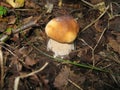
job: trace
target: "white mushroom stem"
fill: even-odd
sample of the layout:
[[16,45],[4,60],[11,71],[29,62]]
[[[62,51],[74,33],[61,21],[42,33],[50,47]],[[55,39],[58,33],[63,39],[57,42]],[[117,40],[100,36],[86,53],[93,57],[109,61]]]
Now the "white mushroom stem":
[[74,43],[69,43],[71,44],[66,43],[68,44],[64,43],[60,43],[52,39],[49,39],[47,46],[47,50],[49,50],[53,52],[54,54],[54,58],[57,57],[65,58],[63,57],[68,56],[71,51],[75,49],[74,47]]

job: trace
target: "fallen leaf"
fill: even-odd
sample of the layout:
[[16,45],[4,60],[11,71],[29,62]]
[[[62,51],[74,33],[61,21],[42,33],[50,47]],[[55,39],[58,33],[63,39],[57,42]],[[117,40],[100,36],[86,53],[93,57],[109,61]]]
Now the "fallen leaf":
[[13,8],[19,8],[24,6],[24,0],[6,0],[6,2],[10,4]]
[[18,51],[22,56],[23,54],[23,57],[27,56],[30,52],[32,50],[28,47],[22,46],[24,47],[21,47]]
[[64,67],[66,68],[62,68],[61,71],[55,79],[54,84],[55,87],[60,88],[66,86],[68,84],[68,80],[67,80],[69,76],[70,72],[70,68]]
[[99,32],[101,32],[105,29],[103,28],[106,28],[108,24],[108,18],[109,17],[105,16],[103,17],[94,24],[95,30]]
[[115,31],[120,32],[120,16],[118,16],[114,18],[109,21],[109,29]]
[[21,21],[23,25],[24,24],[25,24],[31,21],[32,19],[33,21],[33,16],[32,16],[25,18]]
[[8,19],[9,23],[8,21],[8,24],[15,24],[16,20],[16,17],[14,16],[9,16]]
[[0,17],[0,32],[4,32],[6,28],[6,26],[8,25],[7,22],[8,24],[8,19],[6,19],[8,18],[4,19]]
[[21,71],[23,66],[22,65],[19,61],[17,57],[12,57],[11,60],[12,60],[9,65],[9,66],[11,69],[10,68],[11,72],[15,73],[16,72],[20,72]]
[[116,36],[118,37],[116,39],[119,44],[120,42],[120,36]]
[[[55,79],[54,84],[54,86],[61,90],[65,90],[66,85],[67,86],[71,88],[76,88],[75,87],[75,86],[71,84],[71,85],[68,86],[69,80],[70,80],[77,84],[78,85],[83,84],[85,80],[85,77],[84,76],[80,76],[80,73],[79,75],[74,73],[74,71],[70,70],[70,68],[65,66],[65,67],[62,68],[60,72]],[[69,89],[71,90],[73,89]]]
[[[25,18],[22,20],[21,20],[20,24],[22,24],[25,28],[31,20],[32,22],[34,17],[32,16],[29,17]],[[31,28],[30,26],[29,28],[27,28],[21,32],[21,37],[27,36],[25,35],[28,34]],[[19,28],[19,27],[18,26],[18,28]]]
[[115,31],[111,31],[111,34],[115,36],[118,43],[120,43],[120,32]]
[[38,61],[34,59],[29,56],[28,55],[25,59],[25,64],[29,66],[32,66],[36,64],[37,62]]
[[20,38],[19,39],[19,34],[17,33],[18,34],[14,34],[13,37],[9,38],[13,41],[16,42],[18,42]]
[[114,51],[119,53],[120,55],[120,43],[116,42],[118,41],[111,37],[108,37],[108,41],[109,41],[108,45],[113,48]]
[[35,3],[35,1],[30,0],[26,0],[25,5],[27,8],[31,8],[38,9],[40,10],[40,6]]

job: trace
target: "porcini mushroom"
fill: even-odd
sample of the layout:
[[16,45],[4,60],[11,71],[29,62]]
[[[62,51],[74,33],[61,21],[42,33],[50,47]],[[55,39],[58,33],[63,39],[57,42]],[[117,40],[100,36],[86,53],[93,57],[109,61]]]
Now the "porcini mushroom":
[[45,32],[50,39],[49,40],[47,46],[47,50],[51,50],[54,54],[54,57],[58,57],[65,58],[63,57],[68,56],[71,51],[75,49],[74,45],[74,41],[76,38],[79,31],[79,27],[77,22],[76,19],[75,21],[73,17],[69,16],[59,16],[61,17],[57,17],[48,22],[48,23],[45,28]]

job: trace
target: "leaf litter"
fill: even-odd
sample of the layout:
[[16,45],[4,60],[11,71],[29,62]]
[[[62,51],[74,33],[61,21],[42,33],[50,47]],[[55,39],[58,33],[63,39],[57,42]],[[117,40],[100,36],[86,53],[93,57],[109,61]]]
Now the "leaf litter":
[[[1,72],[0,86],[1,90],[119,90],[120,88],[120,19],[119,13],[120,7],[120,2],[115,0],[110,0],[110,2],[107,0],[80,0],[82,1],[77,0],[73,1],[74,0],[47,0],[49,1],[41,0],[26,0],[21,8],[17,8],[15,9],[10,6],[5,0],[0,1],[0,5],[6,7],[8,11],[4,17],[0,17],[0,39],[1,43],[0,45],[1,49],[0,58],[2,58],[0,64],[1,68],[0,72]],[[76,46],[76,50],[72,51],[70,54],[70,58],[68,58],[73,64],[62,61],[63,62],[58,62],[52,57],[53,53],[47,51],[46,47],[48,39],[46,35],[44,30],[46,25],[52,18],[57,17],[64,15],[71,15],[77,20],[80,27],[80,32],[78,36],[75,41]],[[90,68],[80,67],[76,65],[76,63],[91,66]],[[94,66],[100,69],[105,69],[102,71],[94,70]],[[38,52],[33,46],[40,50],[44,52],[42,53]],[[6,33],[7,29],[11,27],[11,32]],[[6,36],[7,39],[2,37]],[[104,70],[107,70],[105,73]]]

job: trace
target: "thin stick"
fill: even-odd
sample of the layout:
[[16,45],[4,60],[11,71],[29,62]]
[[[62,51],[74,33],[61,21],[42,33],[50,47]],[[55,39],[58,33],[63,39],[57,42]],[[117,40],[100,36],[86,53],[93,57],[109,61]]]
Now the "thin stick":
[[94,8],[96,6],[84,0],[81,0],[82,2],[88,5],[89,5],[89,6]]
[[92,54],[93,66],[95,65],[95,55],[94,57],[95,51],[102,38],[104,34],[107,29],[108,28],[104,28],[104,29],[99,38],[96,44],[92,50]]
[[[87,44],[87,46],[91,48],[92,52],[92,53],[93,67],[95,64],[95,57],[94,52],[100,41],[102,37],[106,30],[106,28],[105,28],[102,33],[99,39],[96,44],[93,48],[88,44],[83,40],[81,38],[81,41],[85,43],[86,44]],[[109,5],[108,5],[103,13],[95,20],[88,25],[84,28],[80,31],[82,32],[85,31],[87,29],[95,23],[106,13],[109,8]],[[85,0],[81,0],[83,1]]]
[[104,28],[104,29],[99,38],[96,44],[93,49],[95,50],[98,45],[99,44],[101,39],[102,39],[103,35],[107,29],[108,28]]
[[95,54],[94,56],[95,52],[95,51],[102,38],[104,34],[107,29],[108,28],[104,28],[104,29],[99,38],[95,46],[93,47],[92,47],[83,39],[78,39],[80,40],[85,44],[92,50],[92,54],[93,66],[95,66]]
[[42,17],[39,17],[35,20],[33,20],[24,25],[23,24],[20,28],[13,30],[12,29],[13,34],[15,34],[22,31],[23,30],[24,30],[32,26],[36,25],[37,21]]
[[5,49],[14,56],[18,58],[18,56],[13,52],[9,49],[4,46],[1,47]]
[[80,90],[84,90],[74,82],[72,80],[68,79],[68,81]]
[[28,77],[33,75],[43,70],[48,64],[48,62],[46,62],[40,69],[30,73],[29,74],[23,75],[16,77],[14,82],[15,82],[14,86],[14,90],[18,90],[19,81],[20,79]]
[[93,47],[88,44],[84,39],[80,38],[79,40],[80,40],[92,50],[93,50]]
[[[16,28],[18,29],[13,29],[12,32],[14,34],[18,33],[22,31],[23,31],[28,28],[36,25],[38,20],[42,17],[40,16],[34,20],[32,20],[26,24],[21,26],[22,27]],[[0,42],[5,42],[9,37],[9,35],[4,34],[0,34],[3,36],[1,37],[0,38]],[[34,18],[33,17],[33,19],[34,19]]]
[[99,20],[106,12],[109,8],[109,6],[107,6],[105,10],[97,19],[93,21],[84,28],[80,31],[82,32],[85,31],[87,29]]
[[[20,58],[22,57],[18,57],[14,52],[2,45],[2,48],[6,49],[8,52],[18,59],[18,61],[24,65],[24,67],[29,68],[31,68],[27,65],[25,65],[25,62]],[[6,44],[4,42],[1,44]],[[7,43],[6,45],[8,46]]]
[[1,85],[0,89],[2,90],[2,89],[4,85],[4,68],[3,57],[3,53],[1,47],[0,48],[0,61],[1,73]]

